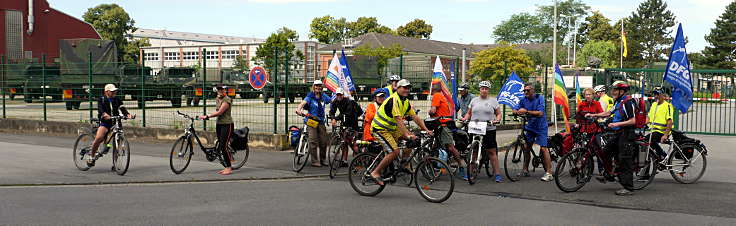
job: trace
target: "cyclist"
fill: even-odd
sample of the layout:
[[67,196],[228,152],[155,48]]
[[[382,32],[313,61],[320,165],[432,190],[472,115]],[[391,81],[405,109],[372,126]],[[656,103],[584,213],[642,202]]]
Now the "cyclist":
[[470,103],[475,97],[476,96],[470,93],[469,92],[469,86],[466,84],[462,84],[459,88],[458,86],[458,91],[460,95],[458,98],[458,102],[456,112],[459,110],[463,116],[467,114],[468,110],[468,107]]
[[387,93],[386,89],[380,88],[375,90],[373,94],[374,96],[374,102],[370,103],[367,107],[365,114],[363,128],[364,126],[363,141],[375,141],[375,138],[371,134],[370,129],[371,131],[371,124],[376,114],[377,110],[384,101],[386,97],[386,93]]
[[467,121],[469,120],[487,122],[491,121],[492,123],[487,126],[485,135],[483,136],[482,145],[489,155],[495,177],[495,181],[500,184],[503,180],[500,171],[500,167],[497,155],[497,151],[496,128],[495,124],[501,121],[502,114],[499,108],[499,104],[496,98],[489,97],[489,92],[492,84],[488,81],[483,81],[479,83],[480,96],[473,99],[468,106],[468,112],[462,119],[462,121]]
[[604,112],[609,111],[610,111],[613,106],[614,106],[614,102],[612,98],[606,94],[606,86],[604,85],[599,85],[595,87],[594,88],[595,94]]
[[[305,116],[304,123],[311,119],[317,121],[318,123],[315,127],[307,126],[307,131],[309,135],[309,150],[312,157],[312,162],[311,166],[316,167],[320,167],[325,164],[328,140],[328,136],[325,125],[325,105],[331,102],[331,98],[323,93],[323,83],[320,79],[313,82],[312,90],[297,107],[296,114],[300,116]],[[302,111],[307,110],[306,114]]]
[[[588,88],[583,91],[584,95],[584,99],[577,108],[577,116],[583,116],[582,113],[589,113],[594,114],[604,112],[601,105],[598,101],[594,100],[594,89]],[[595,123],[589,123],[591,124],[578,125],[581,126],[580,131],[588,133],[595,133],[600,131]]]
[[411,86],[410,81],[403,79],[397,83],[398,88],[378,109],[371,126],[371,131],[376,139],[382,144],[384,151],[388,153],[370,175],[375,182],[380,185],[384,185],[381,175],[382,170],[386,168],[399,154],[397,142],[400,138],[415,140],[416,136],[408,130],[405,124],[404,117],[412,117],[412,119],[421,129],[425,131],[431,136],[433,133],[427,129],[423,122],[416,114],[408,99]]
[[[337,117],[340,118],[346,127],[351,128],[353,132],[353,134],[347,134],[344,138],[350,145],[353,151],[357,150],[357,146],[355,146],[354,135],[358,130],[358,119],[363,113],[363,111],[358,103],[350,98],[344,97],[344,91],[342,88],[338,88],[335,93],[335,97],[330,106],[329,116],[332,118],[331,123],[333,127],[337,125],[337,121],[335,117],[335,113],[339,110],[341,114]],[[340,167],[347,167],[347,159],[348,153],[346,149],[342,151],[343,157]]]
[[656,151],[660,158],[660,162],[666,155],[666,153],[659,144],[667,141],[671,132],[673,124],[673,112],[674,112],[672,104],[667,101],[667,95],[661,87],[656,87],[653,91],[657,101],[652,104],[648,113],[648,121],[650,124],[651,147]]
[[[596,114],[588,114],[585,116],[604,117],[608,117],[613,115],[612,122],[607,125],[614,131],[615,135],[610,142],[606,145],[605,149],[618,158],[617,164],[618,178],[623,187],[615,192],[616,195],[630,195],[634,193],[630,190],[633,188],[633,150],[628,147],[632,146],[632,141],[635,137],[635,105],[634,101],[623,101],[629,99],[627,93],[630,88],[628,84],[622,81],[615,81],[612,86],[613,87],[612,94],[615,99],[615,106],[609,111]],[[604,182],[604,180],[613,181],[612,175],[597,176],[598,180]]]
[[523,170],[520,176],[528,177],[529,173],[528,168],[531,155],[529,152],[532,151],[532,145],[535,143],[540,146],[540,150],[543,156],[543,163],[546,171],[541,180],[547,182],[553,180],[550,152],[547,148],[547,141],[548,127],[545,110],[544,97],[538,94],[535,94],[535,87],[530,84],[526,84],[523,89],[524,95],[516,109],[512,110],[514,114],[527,115],[528,119],[527,123],[524,128],[526,132],[527,147],[525,148]]
[[227,148],[232,137],[234,129],[234,123],[231,115],[231,111],[233,103],[232,99],[226,93],[228,87],[222,84],[218,84],[213,89],[213,91],[217,92],[216,107],[216,112],[198,117],[203,120],[214,117],[217,117],[216,128],[216,133],[219,144],[217,148],[221,153],[223,159],[223,163],[225,168],[217,173],[221,175],[228,175],[232,174],[232,169],[231,164],[233,160],[231,155]]
[[433,92],[430,110],[428,116],[438,118],[440,124],[439,133],[439,141],[440,145],[448,150],[454,157],[458,163],[460,168],[466,168],[467,164],[455,147],[452,131],[448,128],[448,124],[452,123],[452,113],[447,98],[442,93],[442,89],[439,82],[435,83],[433,81],[432,88],[432,92]]
[[393,95],[398,87],[398,81],[401,80],[399,76],[397,75],[390,75],[388,81],[389,79],[388,85],[384,88],[387,90],[389,97]]
[[110,116],[119,116],[121,112],[125,116],[131,119],[135,119],[135,114],[130,114],[123,105],[123,101],[116,96],[118,88],[113,84],[108,84],[104,86],[103,96],[98,99],[98,117],[100,120],[100,126],[97,130],[91,149],[91,153],[87,159],[87,163],[90,167],[95,165],[95,161],[99,158],[97,151],[100,145],[104,140],[107,134],[113,125],[113,122]]

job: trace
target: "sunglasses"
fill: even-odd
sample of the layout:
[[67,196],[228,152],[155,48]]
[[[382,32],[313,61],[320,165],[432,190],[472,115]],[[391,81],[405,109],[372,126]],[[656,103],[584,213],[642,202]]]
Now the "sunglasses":
[[531,92],[531,89],[524,89],[523,92]]

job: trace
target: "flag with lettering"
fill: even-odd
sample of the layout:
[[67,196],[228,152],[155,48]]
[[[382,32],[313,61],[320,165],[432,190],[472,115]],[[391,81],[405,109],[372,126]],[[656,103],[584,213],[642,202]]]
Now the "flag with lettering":
[[685,40],[682,29],[682,25],[679,24],[674,43],[673,44],[664,76],[664,80],[673,85],[672,94],[672,105],[683,113],[686,113],[689,108],[693,103],[692,79],[690,73],[689,62],[685,45]]

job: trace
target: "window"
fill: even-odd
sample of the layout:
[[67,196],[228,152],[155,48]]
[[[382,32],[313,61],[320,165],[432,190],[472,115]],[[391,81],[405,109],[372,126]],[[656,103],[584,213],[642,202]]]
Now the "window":
[[206,59],[218,59],[218,52],[216,51],[206,51]]
[[235,59],[236,56],[239,55],[239,51],[237,50],[225,50],[223,51],[222,52],[222,58],[225,59]]
[[199,59],[199,55],[198,52],[183,52],[183,59],[186,60],[195,60]]
[[165,52],[164,55],[164,60],[169,61],[174,61],[179,60],[179,52]]
[[155,53],[156,52],[152,53],[145,53],[145,60],[148,61],[155,61],[159,60],[159,53]]

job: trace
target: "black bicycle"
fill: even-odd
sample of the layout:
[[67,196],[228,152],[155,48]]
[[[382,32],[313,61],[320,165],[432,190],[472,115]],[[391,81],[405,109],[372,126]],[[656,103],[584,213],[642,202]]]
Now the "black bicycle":
[[328,144],[327,154],[327,158],[330,170],[329,177],[332,179],[336,177],[339,168],[347,166],[347,158],[349,150],[352,150],[356,135],[356,131],[349,127],[345,126],[344,117],[337,117],[336,120],[338,124],[332,127],[332,134]]
[[472,142],[468,145],[466,157],[466,161],[468,164],[468,168],[466,172],[468,182],[472,185],[477,182],[480,171],[481,168],[485,168],[486,175],[492,179],[494,175],[490,162],[490,158],[485,150],[489,147],[483,147],[483,136],[485,136],[487,126],[497,124],[492,121],[481,121],[473,120],[469,122],[463,122],[463,128],[467,130],[471,137]]
[[99,145],[103,149],[97,152],[95,156],[91,156],[91,147],[100,124],[99,119],[90,119],[91,127],[80,128],[78,137],[74,145],[73,156],[73,160],[77,168],[82,171],[88,170],[95,164],[89,164],[84,158],[91,158],[95,161],[108,153],[111,148],[113,152],[113,163],[112,170],[116,172],[119,175],[123,175],[128,171],[130,160],[130,145],[124,135],[124,131],[122,125],[122,120],[128,119],[124,116],[112,116],[113,125],[106,135],[105,141]]
[[[218,159],[224,166],[224,160],[222,157],[221,153],[217,148],[219,145],[219,140],[215,141],[214,147],[205,147],[198,136],[194,127],[194,121],[199,119],[196,118],[177,111],[178,115],[190,121],[189,126],[185,129],[184,134],[177,139],[172,148],[170,154],[170,166],[172,171],[176,174],[180,174],[185,171],[189,164],[194,153],[194,140],[196,142],[204,154],[207,160],[211,162]],[[226,147],[234,164],[232,164],[232,169],[238,169],[245,165],[248,159],[249,153],[249,149],[246,144],[244,150],[236,150],[229,145]]]
[[[544,169],[543,158],[541,154],[541,149],[539,154],[533,150],[526,150],[528,145],[526,138],[526,134],[530,132],[524,128],[528,120],[528,116],[524,115],[512,114],[513,120],[521,122],[522,129],[520,129],[520,133],[505,154],[504,159],[504,170],[507,178],[513,182],[518,181],[523,176],[529,172],[523,172],[523,166],[531,162],[532,172],[536,172],[536,168],[542,166]],[[552,162],[555,162],[559,157],[557,152],[561,150],[550,149],[549,151]],[[547,134],[543,135],[547,137]]]

